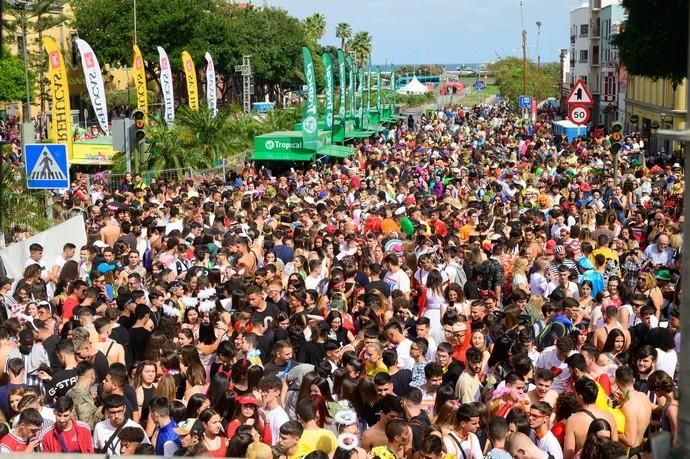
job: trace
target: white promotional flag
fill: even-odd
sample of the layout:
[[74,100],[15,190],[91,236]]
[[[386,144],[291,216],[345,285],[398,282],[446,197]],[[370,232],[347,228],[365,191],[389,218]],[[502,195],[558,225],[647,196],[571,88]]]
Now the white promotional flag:
[[216,87],[216,77],[213,60],[210,54],[206,51],[205,56],[207,61],[206,78],[206,86],[207,100],[209,109],[212,113],[212,116],[215,117],[217,112]]
[[108,113],[103,79],[100,66],[95,54],[89,44],[81,39],[77,39],[76,42],[80,53],[85,81],[93,108],[102,131],[107,135],[109,134],[108,119]]
[[159,55],[160,77],[161,90],[163,95],[164,113],[164,118],[167,124],[174,121],[175,111],[174,104],[173,83],[169,60],[165,50],[159,46],[157,48]]

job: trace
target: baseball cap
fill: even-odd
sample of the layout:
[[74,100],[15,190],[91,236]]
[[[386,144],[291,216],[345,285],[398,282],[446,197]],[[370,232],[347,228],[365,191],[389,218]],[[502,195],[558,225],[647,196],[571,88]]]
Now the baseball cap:
[[196,433],[200,434],[203,433],[203,427],[198,420],[193,418],[189,418],[179,423],[177,428],[173,429],[175,433],[181,436],[187,435],[191,433]]
[[252,395],[245,395],[237,398],[236,401],[241,405],[252,405],[259,406],[259,404],[256,398]]

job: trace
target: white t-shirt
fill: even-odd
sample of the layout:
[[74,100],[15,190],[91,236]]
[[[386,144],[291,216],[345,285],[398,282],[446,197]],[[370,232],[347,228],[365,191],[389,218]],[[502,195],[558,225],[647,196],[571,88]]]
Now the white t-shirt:
[[[94,428],[93,435],[94,447],[97,451],[103,448],[117,428],[111,425],[109,418],[96,424]],[[120,440],[116,436],[111,443],[106,453],[112,455],[120,455]],[[140,425],[128,418],[125,422],[125,427],[135,427],[143,430]],[[144,439],[142,443],[150,444],[150,442],[145,432],[144,433]]]
[[536,439],[535,431],[532,431],[530,436],[535,443],[539,449],[551,454],[555,459],[563,459],[563,453],[560,444],[554,434],[549,430],[545,434],[542,438]]
[[[466,439],[461,441],[455,432],[450,432],[448,436],[444,436],[443,441],[445,445],[448,455],[453,455],[458,459],[466,458],[467,459],[480,459],[484,458],[478,437],[473,433],[469,433]],[[460,445],[464,454],[458,448],[458,442]]]
[[404,293],[409,293],[411,290],[411,286],[409,276],[402,270],[397,271],[399,272],[394,273],[390,271],[386,272],[385,276],[382,280],[390,286],[391,292],[396,289],[400,290]]
[[[542,368],[553,371],[553,369],[560,370],[560,374],[554,376],[553,385],[553,389],[560,394],[564,392],[569,387],[570,375],[568,367],[565,362],[558,359],[555,346],[551,346],[543,350],[537,362],[537,368]],[[572,351],[569,355],[573,353]]]
[[660,349],[661,348],[656,348],[657,352],[656,370],[662,370],[668,374],[669,376],[674,377],[676,367],[678,360],[678,356],[675,350],[671,350],[667,352]]
[[407,369],[412,370],[415,362],[410,355],[410,350],[412,343],[412,341],[406,338],[397,345],[396,350],[398,357],[398,367],[401,369]]
[[270,411],[265,411],[266,417],[271,429],[272,439],[272,445],[278,444],[280,437],[280,428],[282,425],[290,420],[288,414],[280,405],[274,409]]

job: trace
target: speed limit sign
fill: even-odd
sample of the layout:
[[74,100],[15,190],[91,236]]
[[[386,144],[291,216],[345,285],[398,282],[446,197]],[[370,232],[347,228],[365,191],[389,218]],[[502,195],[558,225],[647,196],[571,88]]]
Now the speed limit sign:
[[572,122],[577,125],[586,125],[590,118],[590,112],[588,108],[584,106],[579,105],[575,105],[570,107],[568,115],[568,119]]

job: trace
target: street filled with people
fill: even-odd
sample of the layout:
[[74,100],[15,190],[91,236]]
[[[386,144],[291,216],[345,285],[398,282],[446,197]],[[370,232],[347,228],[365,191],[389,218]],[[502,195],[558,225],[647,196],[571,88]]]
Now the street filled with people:
[[554,111],[541,112],[535,124],[521,118],[506,103],[437,109],[387,126],[385,130],[357,144],[351,158],[299,164],[251,163],[217,180],[145,180],[129,173],[115,190],[78,173],[63,200],[84,211],[88,244],[67,243],[58,259],[45,259],[41,244],[30,245],[20,279],[0,278],[0,414],[0,451],[132,455],[334,459],[419,459],[588,458],[643,457],[649,450],[649,437],[663,430],[676,442],[678,419],[677,373],[680,329],[683,172],[678,153],[657,152],[637,133],[624,134],[618,159],[611,152],[612,139],[602,129],[574,139],[553,134]]

